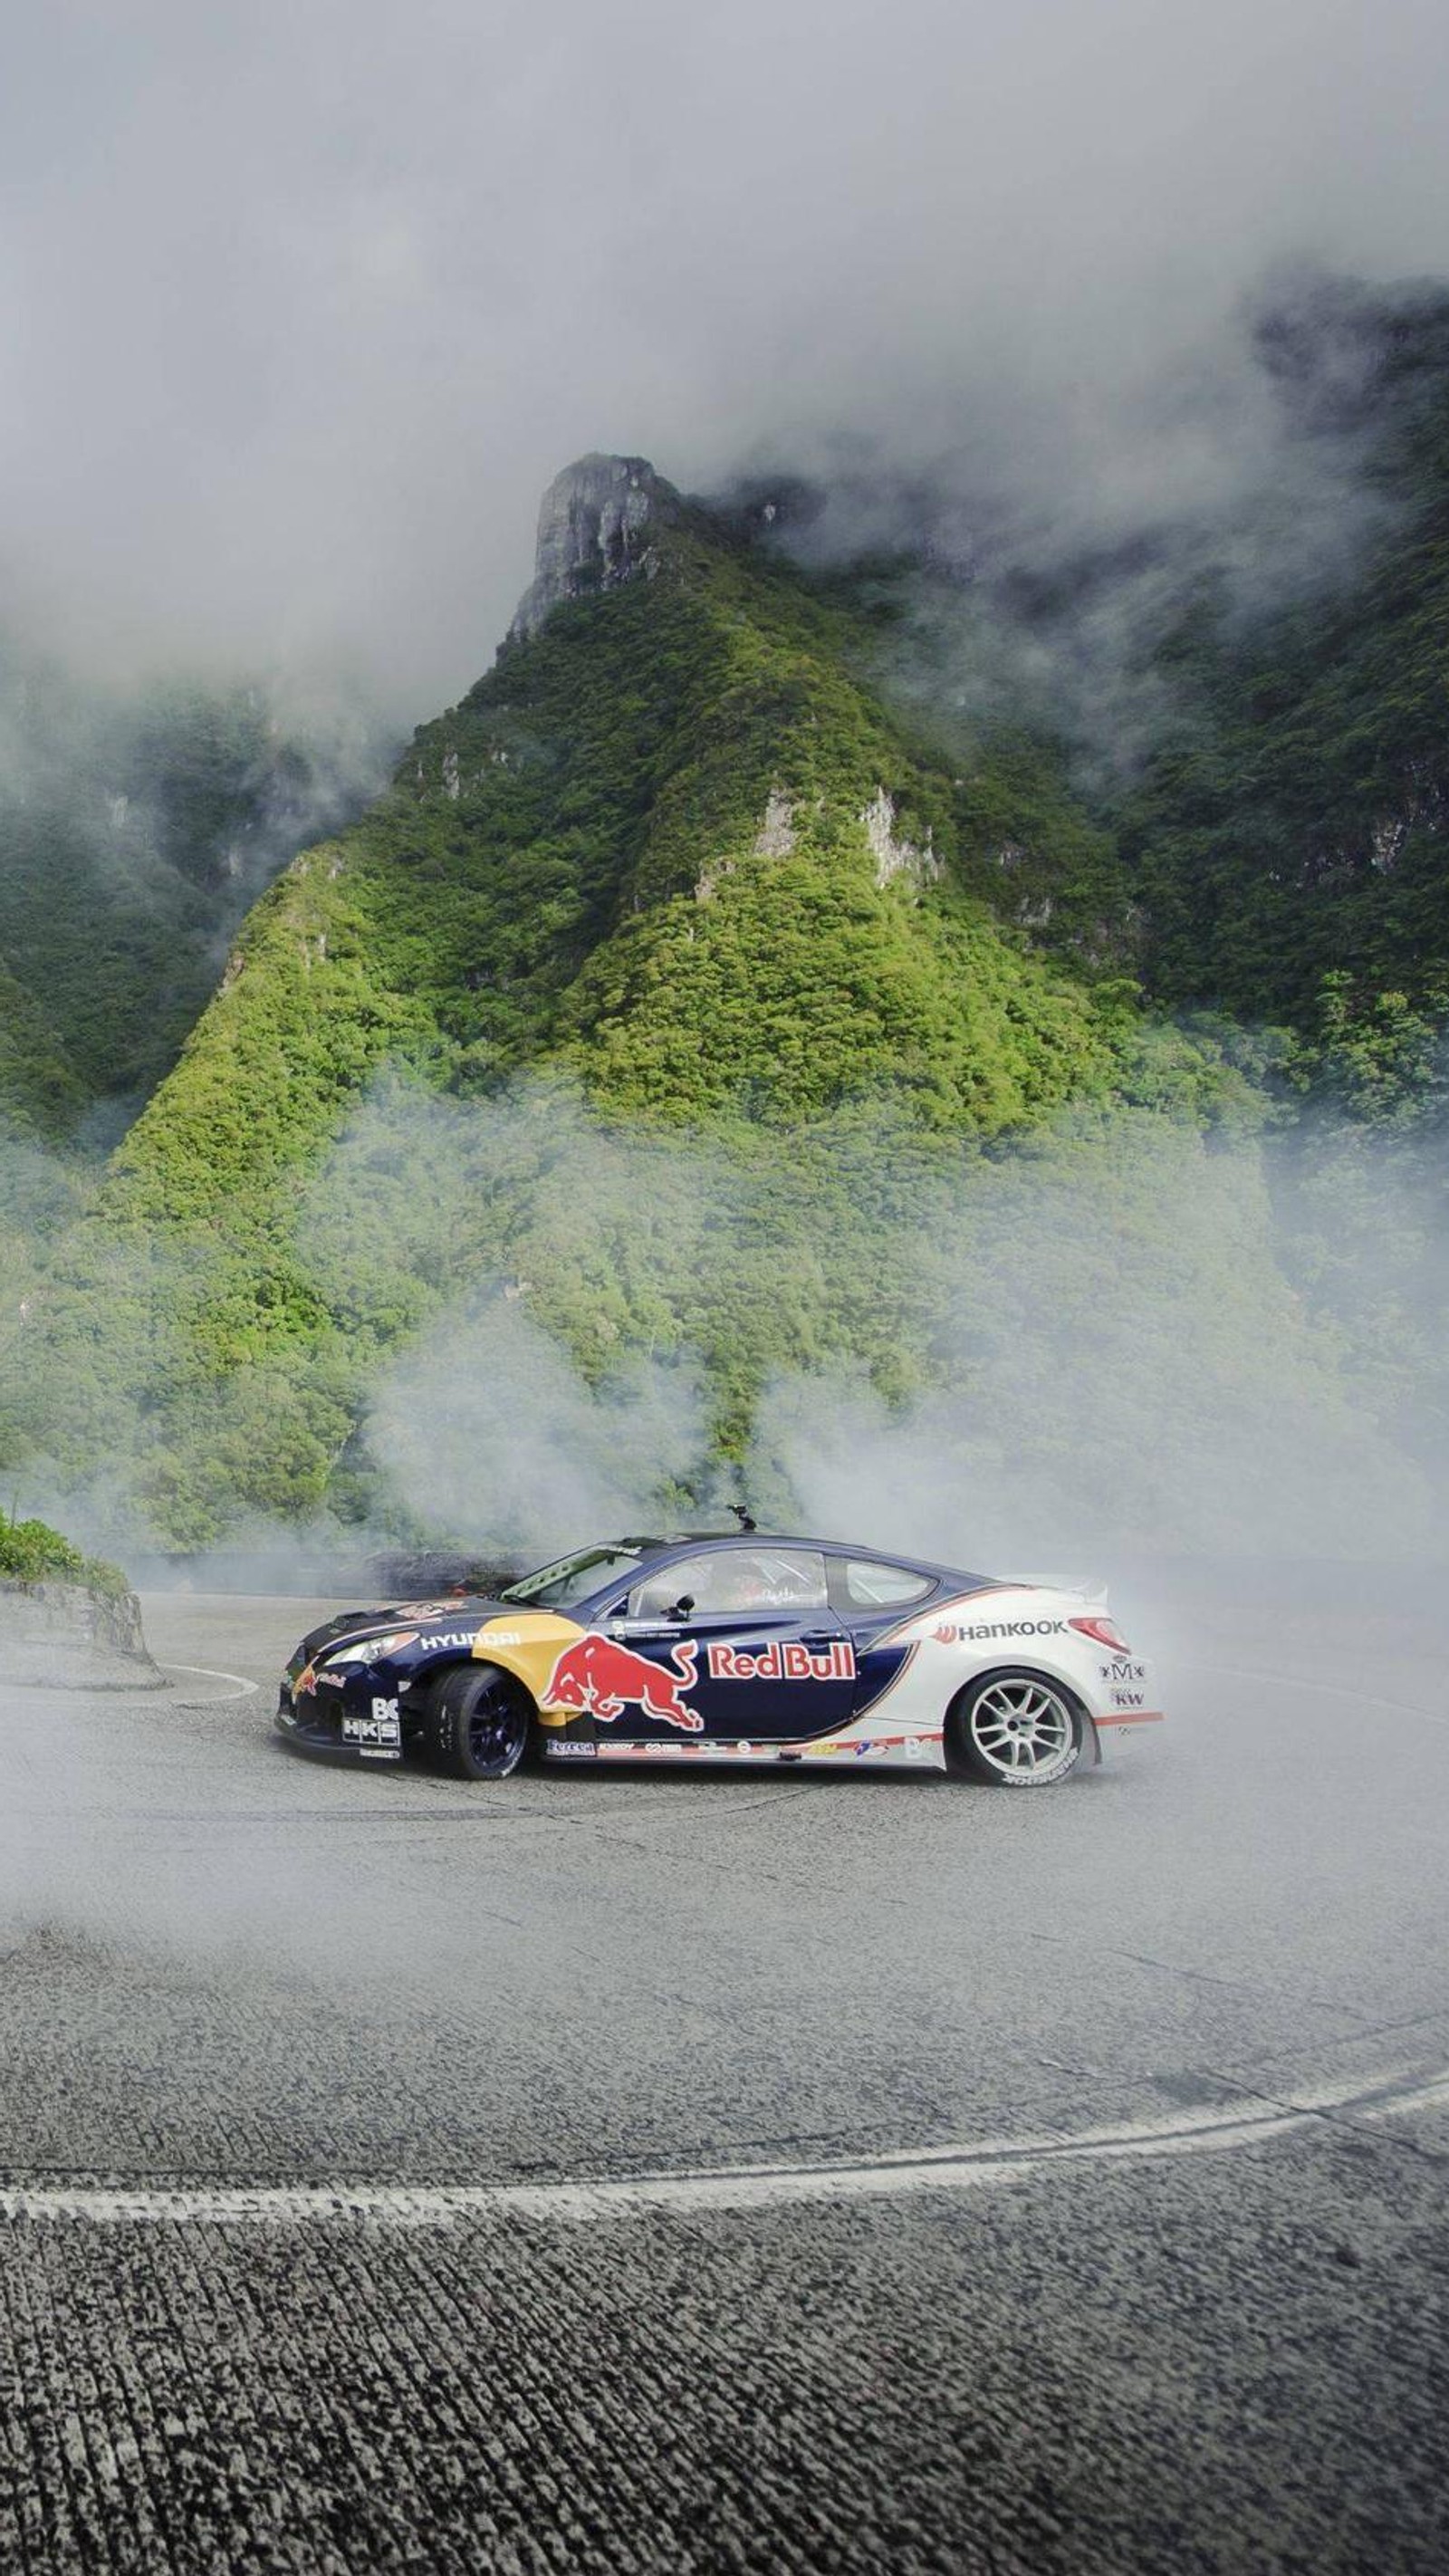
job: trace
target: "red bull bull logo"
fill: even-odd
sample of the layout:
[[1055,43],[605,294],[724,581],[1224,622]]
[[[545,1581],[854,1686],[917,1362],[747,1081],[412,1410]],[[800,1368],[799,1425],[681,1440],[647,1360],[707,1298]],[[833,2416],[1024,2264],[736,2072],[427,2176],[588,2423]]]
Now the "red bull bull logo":
[[689,1733],[702,1733],[704,1720],[681,1695],[696,1683],[696,1642],[678,1641],[669,1648],[674,1672],[597,1632],[590,1632],[568,1645],[558,1657],[542,1695],[543,1707],[590,1715],[607,1724],[632,1706],[653,1722],[666,1723]]

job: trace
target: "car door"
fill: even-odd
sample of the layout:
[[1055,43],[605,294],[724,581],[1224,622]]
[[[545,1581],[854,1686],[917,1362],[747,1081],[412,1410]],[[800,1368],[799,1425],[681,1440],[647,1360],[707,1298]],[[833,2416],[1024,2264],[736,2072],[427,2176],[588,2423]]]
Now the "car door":
[[852,1647],[857,1672],[853,1692],[853,1715],[864,1715],[889,1691],[912,1657],[913,1647],[890,1642],[903,1624],[926,1607],[942,1587],[939,1576],[898,1562],[842,1553],[832,1555],[829,1562],[830,1590],[837,1618]]
[[[685,1708],[703,1721],[697,1733],[706,1742],[778,1744],[825,1734],[847,1722],[856,1689],[856,1663],[850,1639],[831,1605],[823,1551],[752,1539],[676,1561],[640,1581],[610,1633],[657,1664],[675,1685]],[[677,1711],[659,1716],[632,1705],[618,1723],[619,1735],[661,1741],[687,1734]]]

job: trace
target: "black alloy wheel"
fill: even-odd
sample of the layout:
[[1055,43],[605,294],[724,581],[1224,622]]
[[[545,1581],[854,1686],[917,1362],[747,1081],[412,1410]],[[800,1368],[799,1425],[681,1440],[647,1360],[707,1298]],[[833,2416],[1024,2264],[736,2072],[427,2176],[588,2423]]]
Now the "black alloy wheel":
[[433,1691],[429,1711],[428,1742],[434,1761],[451,1775],[470,1781],[503,1780],[517,1769],[527,1749],[534,1713],[531,1697],[514,1677],[491,1663],[453,1667],[443,1675]]

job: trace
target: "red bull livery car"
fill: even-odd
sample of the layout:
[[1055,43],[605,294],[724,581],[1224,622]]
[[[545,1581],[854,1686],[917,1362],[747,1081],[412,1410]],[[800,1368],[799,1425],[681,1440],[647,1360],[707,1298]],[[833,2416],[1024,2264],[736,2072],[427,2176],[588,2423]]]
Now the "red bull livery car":
[[1099,1754],[1102,1731],[1159,1720],[1149,1668],[1117,1630],[1102,1603],[1073,1592],[1015,1584],[852,1545],[746,1533],[602,1542],[537,1571],[492,1600],[463,1598],[348,1613],[308,1636],[287,1668],[277,1724],[295,1743],[388,1762],[415,1750],[466,1780],[504,1779],[532,1748],[551,1762],[594,1763],[624,1759],[948,1770],[1014,1789],[1050,1785]]

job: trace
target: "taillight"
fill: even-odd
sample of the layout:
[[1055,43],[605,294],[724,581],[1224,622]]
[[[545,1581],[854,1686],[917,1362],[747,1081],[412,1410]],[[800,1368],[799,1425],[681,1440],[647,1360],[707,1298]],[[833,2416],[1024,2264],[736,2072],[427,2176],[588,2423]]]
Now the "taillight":
[[1090,1638],[1096,1643],[1118,1654],[1130,1654],[1131,1650],[1112,1619],[1104,1613],[1070,1618],[1068,1624],[1070,1628]]

